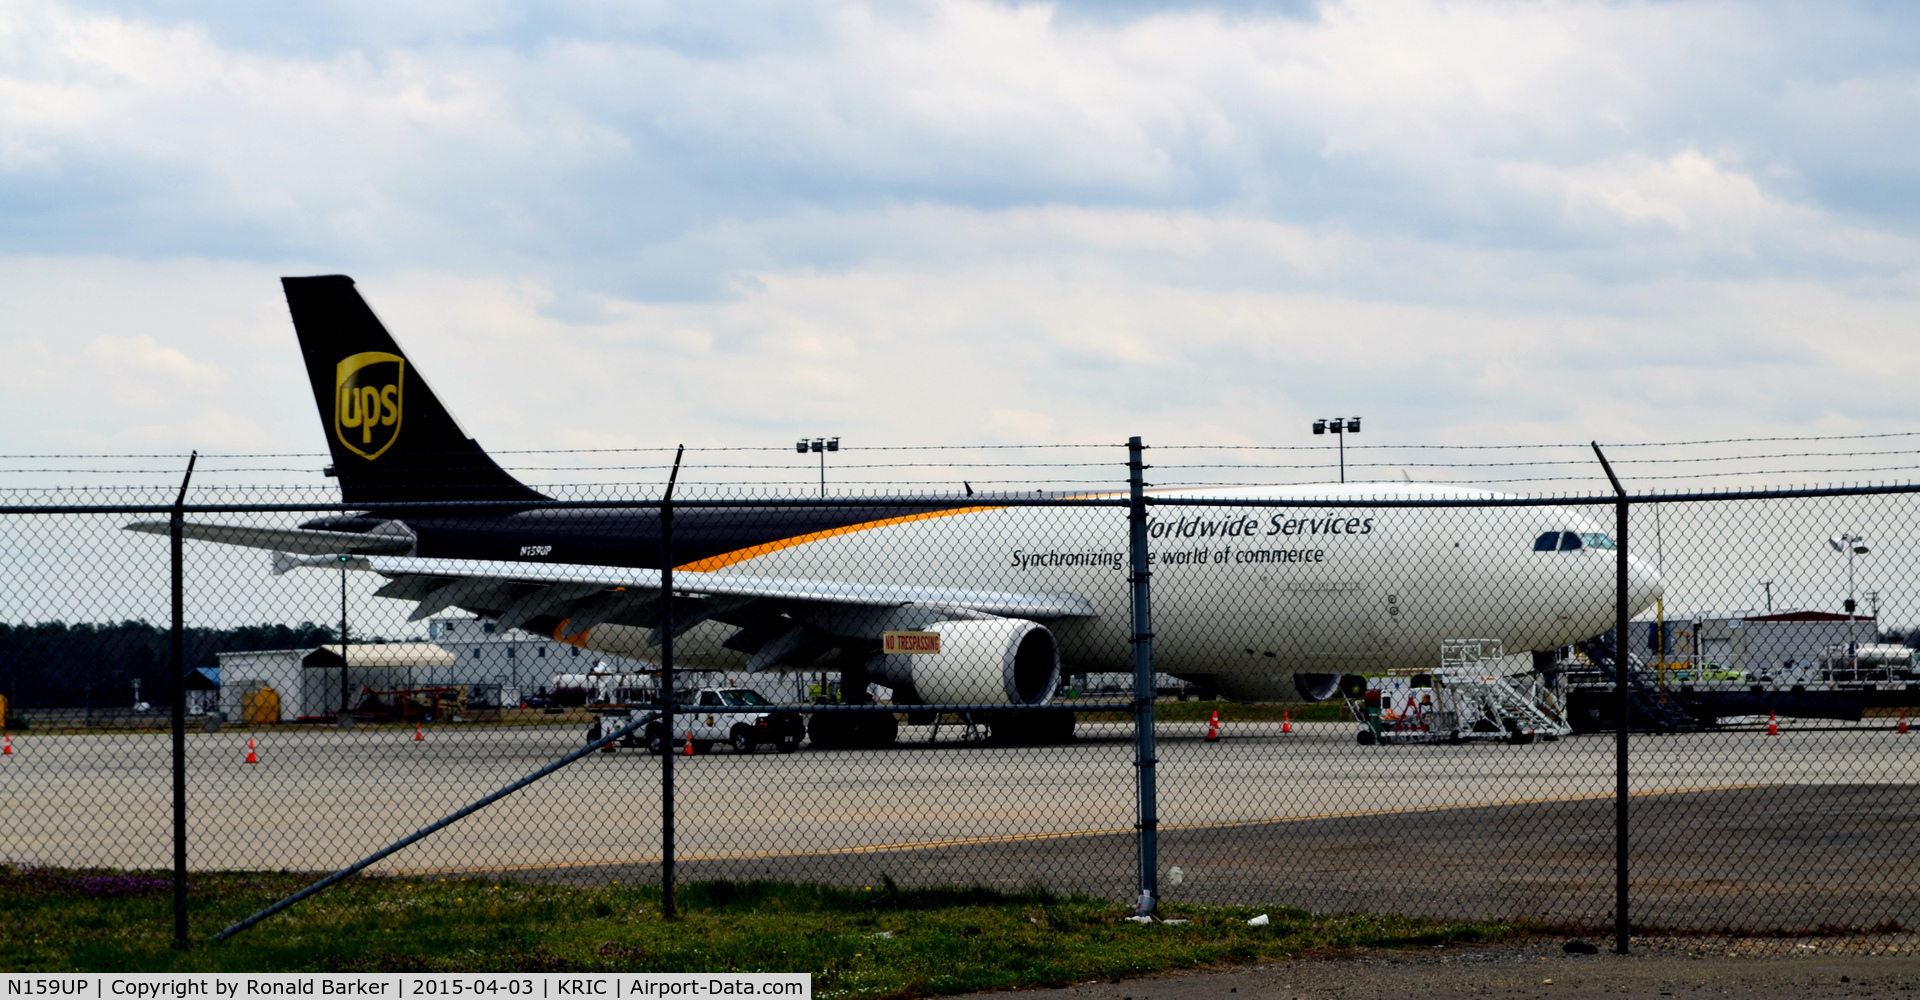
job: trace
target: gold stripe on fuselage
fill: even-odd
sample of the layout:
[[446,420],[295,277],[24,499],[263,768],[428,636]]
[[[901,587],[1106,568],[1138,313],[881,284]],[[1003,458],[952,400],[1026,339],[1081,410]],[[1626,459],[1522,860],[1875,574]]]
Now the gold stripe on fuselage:
[[961,514],[1006,509],[998,506],[974,506],[904,515],[817,531],[757,544],[677,566],[675,570],[690,572],[710,572],[789,548],[824,539],[882,527]]

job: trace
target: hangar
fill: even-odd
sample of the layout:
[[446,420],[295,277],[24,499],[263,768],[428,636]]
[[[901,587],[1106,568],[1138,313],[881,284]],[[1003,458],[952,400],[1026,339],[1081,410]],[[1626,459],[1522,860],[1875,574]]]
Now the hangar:
[[424,680],[426,670],[450,667],[455,661],[452,652],[430,642],[351,644],[344,660],[338,644],[299,649],[228,652],[217,654],[221,684],[220,709],[224,720],[240,721],[247,696],[270,686],[278,696],[280,722],[336,714],[340,708],[340,672],[345,664],[349,689],[356,692],[365,687],[377,690],[413,687],[417,676]]

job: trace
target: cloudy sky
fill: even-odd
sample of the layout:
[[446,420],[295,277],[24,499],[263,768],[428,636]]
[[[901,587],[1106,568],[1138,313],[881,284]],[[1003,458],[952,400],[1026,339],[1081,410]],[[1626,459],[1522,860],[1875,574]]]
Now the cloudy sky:
[[[295,7],[183,1],[13,0],[0,6],[0,387],[9,404],[0,450],[17,454],[316,453],[322,443],[276,277],[347,272],[478,439],[496,449],[786,445],[799,435],[840,434],[851,445],[1108,443],[1307,445],[1313,416],[1364,414],[1364,445],[1610,443],[1920,432],[1920,19],[1903,5],[1682,2],[1063,3],[658,3],[312,0]],[[1735,446],[1772,456],[1770,470],[1911,468],[1916,437]]]

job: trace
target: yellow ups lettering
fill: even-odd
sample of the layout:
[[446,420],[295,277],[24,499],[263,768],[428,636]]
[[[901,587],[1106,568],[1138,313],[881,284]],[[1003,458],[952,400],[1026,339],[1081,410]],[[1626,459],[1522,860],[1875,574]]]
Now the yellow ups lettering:
[[374,429],[380,425],[380,388],[372,386],[360,388],[361,404],[360,410],[362,417],[362,444],[371,444]]
[[368,460],[375,460],[393,445],[402,430],[404,411],[405,360],[398,355],[384,352],[364,352],[342,359],[336,367],[336,440],[348,450]]

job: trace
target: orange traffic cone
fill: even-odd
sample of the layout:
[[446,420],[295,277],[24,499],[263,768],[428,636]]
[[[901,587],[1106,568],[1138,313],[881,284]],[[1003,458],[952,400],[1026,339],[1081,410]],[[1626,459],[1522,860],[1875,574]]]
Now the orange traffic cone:
[[1220,738],[1220,734],[1218,710],[1216,709],[1212,712],[1206,737],[1207,742],[1217,742]]
[[1902,708],[1900,713],[1899,720],[1896,732],[1899,734],[1904,734],[1908,733],[1908,723],[1906,709]]
[[1283,722],[1282,733],[1291,733],[1290,712],[1283,712]]
[[0,756],[9,755],[13,755],[14,751],[12,747],[10,734],[4,735],[4,746],[0,750]]
[[690,757],[695,756],[695,750],[690,730],[687,735],[684,747],[684,755]]
[[419,723],[416,723],[416,731],[412,741],[417,743],[424,742],[424,737]]
[[1767,734],[1770,736],[1775,736],[1779,735],[1779,730],[1776,717],[1774,713],[1770,712]]
[[250,737],[248,745],[248,752],[245,761],[248,764],[256,764],[259,762],[255,751],[255,744],[254,739]]

